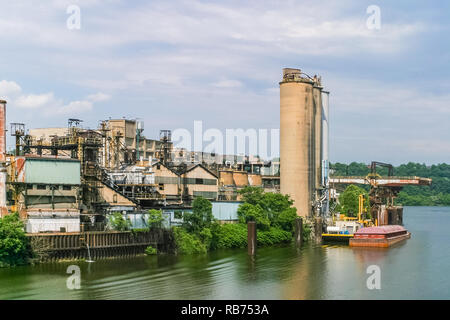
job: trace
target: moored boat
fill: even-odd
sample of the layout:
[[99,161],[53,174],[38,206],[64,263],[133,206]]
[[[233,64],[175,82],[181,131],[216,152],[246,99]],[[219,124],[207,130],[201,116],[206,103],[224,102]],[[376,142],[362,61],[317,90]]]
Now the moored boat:
[[394,244],[410,238],[411,233],[403,227],[399,225],[386,225],[382,226],[378,226],[362,228],[355,232],[354,237],[349,240],[349,245],[353,247],[388,247]]

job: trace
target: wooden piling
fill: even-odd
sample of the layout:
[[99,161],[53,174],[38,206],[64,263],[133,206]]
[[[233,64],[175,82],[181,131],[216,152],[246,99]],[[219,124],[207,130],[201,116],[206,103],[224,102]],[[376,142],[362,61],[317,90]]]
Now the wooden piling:
[[320,217],[316,217],[315,220],[314,226],[315,236],[315,240],[316,244],[321,244],[322,242],[322,218]]
[[295,220],[295,242],[297,246],[301,246],[302,245],[303,229],[302,224],[303,226],[303,221],[301,217],[297,217]]
[[247,224],[248,238],[247,236],[248,244],[248,254],[251,255],[255,255],[256,251],[257,243],[257,239],[256,222],[252,221],[249,221]]

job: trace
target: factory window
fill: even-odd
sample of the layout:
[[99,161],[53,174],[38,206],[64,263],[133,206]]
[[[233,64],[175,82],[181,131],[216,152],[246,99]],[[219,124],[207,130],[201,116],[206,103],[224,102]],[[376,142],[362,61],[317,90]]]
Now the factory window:
[[37,185],[37,189],[40,190],[46,190],[46,185]]
[[159,190],[164,190],[164,185],[165,184],[161,183],[159,185]]
[[203,184],[203,179],[199,178],[196,178],[195,180],[195,184]]
[[31,184],[27,184],[27,189],[29,190],[33,189],[33,185]]
[[64,185],[63,184],[62,189],[67,191],[71,190],[71,186],[68,186]]

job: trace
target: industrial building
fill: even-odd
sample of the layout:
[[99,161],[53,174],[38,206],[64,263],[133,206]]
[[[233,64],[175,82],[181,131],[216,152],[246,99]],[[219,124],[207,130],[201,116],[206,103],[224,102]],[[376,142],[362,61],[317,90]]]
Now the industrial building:
[[[24,123],[11,123],[10,134],[15,137],[15,148],[12,154],[6,154],[6,133],[0,140],[2,158],[0,172],[0,184],[3,189],[0,193],[0,205],[3,215],[16,210],[26,223],[26,231],[32,233],[59,232],[100,231],[108,227],[108,217],[115,212],[120,212],[128,218],[132,217],[135,225],[144,224],[147,210],[151,208],[160,208],[166,211],[181,212],[190,208],[192,200],[200,196],[219,203],[214,206],[221,216],[227,216],[224,208],[229,207],[236,211],[239,198],[238,191],[246,186],[263,186],[263,174],[277,171],[279,166],[252,156],[228,156],[173,148],[170,130],[161,130],[159,140],[147,139],[143,134],[144,122],[133,119],[117,119],[101,121],[97,129],[83,128],[81,119],[68,119],[67,127],[30,129],[27,133]],[[0,130],[6,131],[6,101],[0,101]],[[236,218],[234,212],[232,220]]]

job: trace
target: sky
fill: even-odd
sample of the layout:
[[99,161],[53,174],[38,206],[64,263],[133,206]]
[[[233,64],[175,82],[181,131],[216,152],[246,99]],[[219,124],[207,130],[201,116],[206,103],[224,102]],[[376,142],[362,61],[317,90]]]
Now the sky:
[[[204,129],[213,128],[274,129],[279,128],[279,83],[284,67],[299,68],[307,74],[321,76],[325,89],[330,92],[330,161],[335,162],[369,162],[373,160],[399,164],[411,161],[429,164],[449,162],[450,148],[450,50],[450,3],[446,1],[289,1],[214,1],[182,0],[166,1],[76,0],[10,1],[0,0],[0,97],[7,100],[7,122],[24,122],[27,128],[66,127],[68,118],[81,118],[85,127],[96,128],[100,120],[124,117],[143,120],[145,124],[144,136],[156,139],[161,129],[193,128],[195,120],[202,120]],[[368,28],[367,21],[374,15],[366,9],[373,4],[380,8],[379,28]]]

